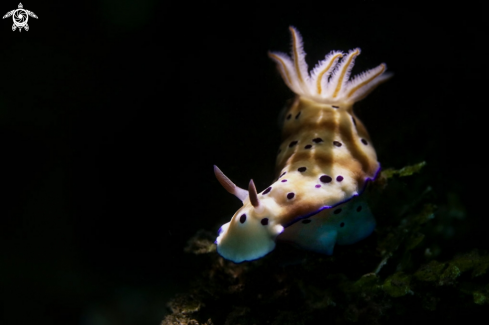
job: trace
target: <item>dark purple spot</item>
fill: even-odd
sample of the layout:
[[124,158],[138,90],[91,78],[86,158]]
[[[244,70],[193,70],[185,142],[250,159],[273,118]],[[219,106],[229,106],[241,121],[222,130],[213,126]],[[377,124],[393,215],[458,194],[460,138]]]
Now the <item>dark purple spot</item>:
[[356,210],[358,212],[360,212],[362,210],[362,206],[358,206]]
[[344,225],[344,222],[341,222],[340,225],[340,227],[344,227],[345,223]]
[[278,177],[280,178],[286,174],[286,172],[284,172]]
[[343,176],[339,175],[338,177],[337,175],[336,181],[340,182],[344,179]]
[[364,139],[362,137],[361,142],[365,145],[367,145],[369,143]]
[[332,181],[332,178],[331,177],[327,175],[324,175],[320,177],[320,181],[324,183],[328,183]]
[[268,187],[267,189],[263,191],[262,195],[263,195],[267,194],[271,191],[272,187]]
[[320,188],[321,186],[322,185],[318,184],[314,186],[317,188]]
[[338,214],[341,213],[342,209],[340,208],[335,210],[334,209],[334,214]]
[[356,122],[355,118],[353,117],[352,116],[352,121],[355,126],[357,125]]
[[339,109],[339,106],[332,106],[333,108],[338,109]]
[[287,199],[289,199],[289,200],[294,198],[295,194],[292,192],[291,192],[287,194]]
[[290,114],[286,117],[287,120],[291,120],[290,119],[292,115]]
[[309,144],[310,145],[307,145],[303,148],[305,149],[309,149],[313,146]]
[[324,141],[320,138],[316,138],[312,140],[313,142],[318,143],[322,142]]
[[337,147],[341,147],[342,145],[342,143],[338,141],[333,141],[333,144]]
[[261,220],[261,224],[265,226],[268,225],[268,220],[269,222],[268,218],[264,218]]
[[287,182],[287,179],[285,179],[280,182]]
[[242,214],[240,217],[240,222],[243,224],[246,220],[246,214]]
[[306,224],[308,224],[312,221],[308,219],[306,219],[301,221],[303,222],[301,223]]
[[298,170],[300,172],[304,172],[308,169],[305,167],[299,167]]
[[295,119],[298,119],[301,114],[301,112],[300,112],[296,115]]
[[292,147],[298,143],[298,141],[292,141],[289,145],[289,147]]

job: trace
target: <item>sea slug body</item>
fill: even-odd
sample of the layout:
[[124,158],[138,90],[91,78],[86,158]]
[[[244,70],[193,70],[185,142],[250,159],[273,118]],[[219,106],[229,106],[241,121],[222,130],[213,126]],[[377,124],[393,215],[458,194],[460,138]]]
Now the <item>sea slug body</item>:
[[277,240],[288,241],[303,248],[326,254],[332,254],[335,244],[352,244],[368,236],[375,227],[375,220],[362,195],[368,182],[376,177],[380,169],[375,150],[365,127],[353,112],[353,104],[362,99],[379,84],[391,76],[386,73],[386,65],[382,64],[350,79],[350,74],[355,59],[360,53],[359,47],[347,53],[332,51],[309,74],[301,36],[295,28],[290,27],[292,38],[292,55],[274,52],[268,54],[274,60],[285,83],[296,95],[284,117],[282,139],[276,164],[278,177],[275,182],[259,193],[251,180],[247,190],[239,188],[215,166],[214,170],[217,178],[227,191],[235,195],[243,202],[243,206],[235,213],[231,220],[220,228],[216,241],[218,254],[236,263],[258,259],[274,249]]

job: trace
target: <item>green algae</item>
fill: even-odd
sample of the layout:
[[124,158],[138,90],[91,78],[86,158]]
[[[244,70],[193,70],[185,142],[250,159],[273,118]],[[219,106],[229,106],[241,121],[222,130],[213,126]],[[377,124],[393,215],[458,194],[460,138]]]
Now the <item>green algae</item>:
[[[374,273],[368,273],[359,278],[359,279],[352,284],[349,288],[351,292],[368,292],[373,293],[377,291],[382,289],[382,286],[380,284],[380,280],[378,276]],[[349,289],[345,290],[346,291]]]
[[439,281],[442,274],[446,267],[446,263],[441,263],[435,260],[434,260],[429,263],[421,267],[414,274],[415,279],[426,282],[437,282]]
[[442,285],[453,284],[456,278],[458,278],[461,274],[460,270],[457,266],[450,263],[448,266],[441,275],[440,277],[439,284]]
[[473,293],[473,297],[474,303],[479,304],[477,305],[482,305],[488,303],[489,301],[486,293],[482,293],[482,292],[477,291]]
[[416,173],[419,173],[424,166],[426,165],[426,161],[422,161],[422,162],[412,165],[404,167],[398,170],[392,169],[393,168],[383,170],[382,172],[382,176],[388,179],[396,175],[400,177],[410,176]]
[[403,273],[404,272],[397,272],[387,278],[382,286],[382,290],[392,297],[401,297],[412,292],[410,288],[410,284],[411,276]]
[[459,268],[461,272],[465,272],[471,270],[473,271],[472,274],[473,277],[477,277],[486,274],[489,267],[489,255],[485,254],[481,255],[477,250],[474,250],[469,253],[458,256],[454,258],[451,262],[454,265]]
[[208,322],[200,323],[197,320],[193,319],[192,315],[197,313],[201,308],[204,304],[199,299],[190,295],[179,294],[173,299],[168,303],[167,307],[171,310],[172,314],[166,317],[162,324],[169,325],[212,325],[212,321],[210,319]]

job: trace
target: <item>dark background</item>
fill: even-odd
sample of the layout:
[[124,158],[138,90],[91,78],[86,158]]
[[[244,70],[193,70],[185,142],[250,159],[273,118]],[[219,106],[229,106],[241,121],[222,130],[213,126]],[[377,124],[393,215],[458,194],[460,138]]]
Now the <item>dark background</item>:
[[[252,177],[260,191],[273,181],[275,156],[280,140],[278,113],[291,95],[267,55],[267,50],[290,51],[289,25],[294,25],[303,34],[310,69],[331,50],[362,49],[353,74],[385,62],[395,77],[356,105],[356,111],[368,128],[383,167],[400,167],[426,160],[422,181],[433,188],[440,205],[459,200],[465,212],[453,227],[453,237],[448,238],[448,254],[489,247],[486,235],[487,129],[487,28],[477,14],[482,8],[445,7],[430,11],[418,6],[387,7],[376,1],[349,2],[337,7],[329,3],[241,2],[160,3],[154,0],[80,2],[23,2],[24,8],[33,11],[40,19],[29,18],[30,31],[11,32],[12,18],[0,21],[0,192],[0,324],[157,324],[166,314],[166,301],[184,288],[201,271],[194,256],[182,253],[186,242],[200,228],[216,231],[239,208],[239,201],[224,191],[214,178],[212,167],[215,163],[237,184],[244,187]],[[1,15],[17,7],[17,1],[2,1]]]

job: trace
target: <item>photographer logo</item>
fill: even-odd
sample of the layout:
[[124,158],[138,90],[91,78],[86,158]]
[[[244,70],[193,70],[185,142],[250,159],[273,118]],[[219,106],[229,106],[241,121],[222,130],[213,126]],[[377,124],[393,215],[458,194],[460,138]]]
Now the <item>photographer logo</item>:
[[12,31],[14,31],[18,29],[20,33],[23,27],[27,32],[29,29],[29,27],[27,23],[28,21],[29,16],[37,19],[39,17],[36,15],[31,11],[23,9],[23,7],[22,3],[19,3],[18,8],[8,12],[8,13],[3,16],[3,19],[7,18],[11,16],[12,16],[13,20]]

